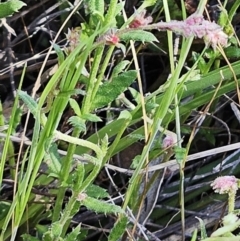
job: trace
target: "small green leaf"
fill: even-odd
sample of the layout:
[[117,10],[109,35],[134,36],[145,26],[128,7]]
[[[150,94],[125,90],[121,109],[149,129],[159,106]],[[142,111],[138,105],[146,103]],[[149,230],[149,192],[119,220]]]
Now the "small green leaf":
[[95,114],[87,113],[89,114],[85,114],[80,117],[83,118],[85,120],[93,122],[102,122],[101,118],[99,117]]
[[201,235],[201,239],[203,239],[207,238],[207,234],[204,222],[201,218],[195,217],[199,220],[200,224]]
[[106,192],[108,191],[96,185],[92,184],[91,185],[87,187],[86,192],[87,195],[91,197],[99,199],[100,198],[104,198],[109,197],[109,194]]
[[77,227],[73,229],[71,233],[68,234],[64,240],[65,241],[72,241],[81,240],[77,238],[79,237],[78,236],[80,233],[80,225],[77,226]]
[[239,226],[239,222],[235,222],[237,223],[225,226],[219,228],[211,234],[211,237],[217,237],[225,235],[225,236],[236,230]]
[[80,162],[75,170],[74,174],[73,187],[73,191],[78,192],[80,188],[82,185],[84,177],[85,172],[84,168],[84,164],[81,163]]
[[197,235],[198,231],[199,230],[195,229],[192,236],[191,241],[197,241]]
[[16,12],[24,6],[25,6],[27,5],[23,2],[18,0],[9,0],[9,1],[2,3],[0,3],[0,19],[3,18],[10,16]]
[[117,221],[111,231],[109,236],[108,241],[112,241],[119,240],[124,233],[126,229],[128,220],[127,216],[124,216],[117,220]]
[[125,44],[119,43],[118,43],[117,47],[120,48],[124,56],[126,55],[126,48]]
[[141,7],[144,8],[146,8],[152,6],[156,3],[156,0],[144,0],[144,1]]
[[59,45],[58,45],[54,43],[52,43],[53,45],[53,47],[58,57],[59,66],[63,63],[64,59],[64,54]]
[[39,236],[41,236],[49,230],[49,227],[47,225],[37,224],[36,224],[35,228],[37,233],[38,233]]
[[24,241],[39,241],[41,240],[28,234],[24,234],[22,235],[21,236],[23,240]]
[[117,77],[119,74],[120,73],[123,71],[130,62],[131,61],[125,60],[123,61],[122,61],[114,67],[112,74],[111,79]]
[[90,12],[92,13],[97,12],[103,16],[104,12],[104,0],[89,0],[88,4]]
[[45,233],[42,238],[43,241],[52,241],[53,239],[53,235],[52,237],[51,231],[49,231]]
[[23,101],[26,105],[32,114],[36,117],[37,111],[38,113],[37,103],[34,99],[25,92],[21,90],[18,90],[17,92],[19,96]]
[[175,157],[178,163],[181,163],[184,158],[185,158],[186,150],[185,148],[181,148],[177,146],[174,147]]
[[54,222],[51,226],[51,233],[54,238],[56,238],[60,237],[61,233],[62,233],[63,225],[58,221],[56,222]]
[[227,24],[229,22],[228,13],[226,9],[222,7],[220,10],[221,10],[220,13],[220,15],[217,23],[222,27],[224,28]]
[[121,112],[118,118],[118,119],[122,119],[131,120],[132,118],[132,116],[130,112],[126,110],[125,110],[121,111]]
[[136,156],[135,156],[132,162],[130,167],[131,169],[135,169],[139,166],[140,158],[142,156],[138,155]]
[[228,48],[224,49],[224,51],[227,57],[230,58],[239,58],[240,56],[240,48],[235,46],[229,46]]
[[51,161],[48,162],[48,166],[50,170],[50,171],[49,175],[52,176],[52,175],[55,176],[59,176],[61,169],[61,165],[60,160],[61,158],[58,152],[58,149],[56,144],[54,143],[52,143],[49,149],[49,154]]
[[80,129],[82,132],[86,132],[86,126],[85,121],[81,118],[77,116],[73,116],[69,118],[68,123],[69,123],[73,126]]
[[89,20],[90,26],[94,27],[98,26],[99,22],[103,22],[104,20],[104,0],[89,0],[86,4],[88,5],[90,16],[90,22]]
[[121,34],[120,37],[121,40],[126,42],[127,41],[133,40],[134,41],[140,41],[144,43],[145,42],[154,42],[154,41],[158,42],[157,38],[151,33],[143,30],[138,30],[133,29],[135,30],[130,30],[126,32]]
[[94,198],[88,197],[86,197],[83,201],[82,199],[82,204],[87,207],[87,209],[94,211],[98,213],[105,213],[103,214],[112,213],[124,213],[123,209],[119,206],[107,203],[103,201],[98,200]]
[[14,117],[13,123],[13,127],[12,128],[14,132],[21,121],[22,113],[22,111],[23,113],[22,108],[16,108],[16,111]]
[[100,86],[97,93],[95,98],[93,101],[92,105],[92,109],[94,109],[102,107],[110,103],[114,100],[128,87],[129,87],[136,78],[136,73],[138,73],[134,70],[130,70],[121,74],[112,80],[112,82],[107,82]]
[[69,101],[69,103],[71,107],[74,111],[75,114],[80,117],[81,115],[81,111],[79,105],[75,99],[70,98]]
[[147,113],[152,113],[159,105],[157,103],[151,102],[147,102],[146,105],[146,109]]
[[128,137],[136,140],[137,141],[141,141],[145,139],[145,136],[142,134],[129,134]]
[[109,145],[108,140],[108,136],[106,133],[104,137],[103,138],[102,140],[101,138],[101,142],[100,145],[101,143],[101,148],[102,152],[106,154],[106,153],[108,149],[108,143]]
[[11,204],[7,202],[1,201],[0,204],[0,220],[1,220],[6,217],[7,214],[10,208]]
[[139,92],[135,89],[131,87],[128,88],[128,89],[131,93],[131,94],[138,105],[139,104],[141,103],[141,96]]

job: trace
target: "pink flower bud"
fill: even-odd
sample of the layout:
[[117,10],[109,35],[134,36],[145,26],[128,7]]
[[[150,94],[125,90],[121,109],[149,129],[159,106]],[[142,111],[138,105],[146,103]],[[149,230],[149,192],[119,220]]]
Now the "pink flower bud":
[[215,179],[214,181],[211,185],[213,189],[216,193],[223,194],[227,194],[236,193],[236,192],[238,188],[238,179],[234,176],[223,176]]
[[139,28],[139,27],[147,25],[153,21],[152,17],[150,16],[146,17],[145,14],[146,16],[146,10],[141,11],[143,12],[137,13],[136,13],[135,17],[131,23],[129,25],[130,28]]
[[162,148],[164,148],[165,149],[170,147],[174,145],[175,143],[174,142],[174,138],[172,136],[168,135],[163,139]]
[[66,38],[68,42],[68,47],[65,48],[65,50],[67,53],[71,53],[79,44],[80,35],[81,31],[80,28],[70,29],[68,27],[68,31],[66,35]]
[[98,39],[98,41],[105,41],[106,44],[111,45],[118,45],[118,44],[120,40],[117,34],[116,35],[116,30],[112,29],[109,30],[109,31]]
[[106,42],[107,44],[112,45],[117,45],[119,42],[119,37],[117,35],[111,34],[113,35],[109,35],[105,36]]

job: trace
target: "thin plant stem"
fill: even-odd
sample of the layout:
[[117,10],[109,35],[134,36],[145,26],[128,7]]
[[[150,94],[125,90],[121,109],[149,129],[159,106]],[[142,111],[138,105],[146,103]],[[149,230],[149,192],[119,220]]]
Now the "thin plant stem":
[[[63,200],[65,195],[66,187],[63,183],[67,183],[67,180],[69,176],[69,174],[71,170],[73,156],[75,152],[76,146],[76,144],[69,144],[67,152],[67,156],[64,159],[64,161],[62,167],[62,172],[61,177],[63,185],[59,188],[59,191],[57,195],[56,201],[53,212],[52,221],[52,222],[56,222],[59,218],[61,213]],[[74,128],[72,135],[72,137],[78,137],[80,133],[80,131],[78,128]]]
[[93,101],[95,97],[98,90],[100,84],[104,76],[104,74],[110,61],[113,51],[115,47],[114,45],[111,45],[108,50],[106,56],[105,55],[104,61],[99,72],[99,75],[98,75],[96,83],[94,85],[93,92],[92,90],[91,100]]
[[88,94],[85,97],[83,101],[82,113],[85,114],[87,114],[90,110],[91,107],[92,93],[95,87],[94,87],[96,82],[96,78],[100,64],[101,62],[104,49],[104,46],[99,46],[95,51],[93,66],[91,67],[91,71],[88,84],[87,91]]

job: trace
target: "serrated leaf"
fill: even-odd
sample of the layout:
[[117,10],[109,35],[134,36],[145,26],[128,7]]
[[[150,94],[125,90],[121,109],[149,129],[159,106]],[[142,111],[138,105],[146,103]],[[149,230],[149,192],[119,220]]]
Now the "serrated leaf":
[[104,0],[89,0],[87,4],[88,4],[90,15],[91,16],[90,21],[90,25],[92,25],[97,26],[99,22],[103,22],[104,20]]
[[71,233],[68,234],[64,240],[67,241],[74,241],[79,240],[77,238],[80,233],[80,225],[77,226],[77,227],[73,229]]
[[125,216],[121,217],[123,218],[118,219],[116,223],[115,223],[113,228],[112,229],[108,238],[108,241],[112,241],[119,240],[124,233],[126,229],[128,220],[129,219]]
[[85,121],[81,118],[77,116],[73,116],[69,118],[68,123],[69,123],[73,126],[79,128],[82,132],[86,132],[86,126]]
[[104,17],[99,11],[95,11],[91,14],[95,17],[93,20],[93,21],[97,21],[95,22],[99,21],[103,22],[104,21]]
[[109,197],[109,194],[106,192],[108,191],[96,185],[92,184],[90,186],[89,185],[85,191],[88,196],[99,199],[100,198],[104,198]]
[[154,42],[154,41],[158,42],[157,38],[151,33],[143,30],[133,29],[135,30],[130,30],[126,32],[121,34],[120,37],[121,40],[126,42],[127,41],[133,40],[134,41],[140,41],[144,43],[145,42]]
[[119,206],[112,204],[107,203],[103,201],[98,200],[94,198],[88,197],[86,197],[83,201],[82,199],[82,204],[88,209],[94,211],[98,213],[105,213],[103,214],[112,213],[124,213],[124,210]]
[[97,12],[103,16],[104,12],[104,0],[89,0],[89,9],[92,13]]
[[99,117],[95,114],[87,113],[89,114],[85,114],[80,117],[83,118],[85,120],[93,122],[102,122],[101,118]]
[[61,233],[62,233],[63,225],[58,221],[56,222],[54,222],[51,226],[51,234],[52,234],[54,238],[59,237],[60,237]]
[[70,98],[69,101],[69,103],[71,107],[74,111],[75,114],[80,117],[81,115],[81,111],[79,105],[75,99]]
[[20,90],[17,91],[17,92],[19,96],[23,101],[24,103],[28,108],[32,114],[36,117],[37,111],[38,113],[37,103],[32,97],[25,92]]
[[100,108],[101,107],[105,106],[110,103],[118,97],[125,89],[131,85],[136,78],[136,76],[137,72],[135,70],[131,70],[121,74],[112,80],[112,82],[107,82],[100,86],[98,90],[95,98],[93,101],[92,105],[92,109]]
[[135,169],[139,166],[140,158],[142,156],[138,155],[133,158],[135,159],[133,159],[130,167],[132,168],[130,169]]
[[53,239],[53,238],[50,231],[49,231],[45,233],[44,234],[42,238],[43,241],[52,241]]
[[152,102],[148,102],[146,105],[146,110],[148,113],[151,112],[156,109],[159,105],[156,103]]
[[183,159],[184,159],[186,154],[186,150],[185,148],[181,148],[181,147],[176,146],[174,147],[175,157],[178,163],[181,163]]
[[106,154],[106,153],[108,149],[108,135],[106,134],[103,138],[102,140],[101,138],[101,148],[102,152]]
[[50,177],[53,173],[54,175],[55,176],[59,176],[61,169],[61,164],[59,160],[61,159],[61,158],[58,152],[57,145],[54,143],[52,143],[49,149],[49,155],[51,160],[52,161],[48,162],[48,166],[50,170],[50,175],[49,173]]
[[136,102],[136,103],[140,104],[141,102],[141,96],[139,92],[135,89],[131,87],[128,88],[128,89],[131,93],[131,94]]
[[27,5],[23,2],[18,0],[9,0],[9,1],[2,3],[0,3],[0,19],[3,18],[10,16],[16,12],[24,6],[25,6]]
[[76,169],[75,170],[74,174],[73,187],[73,191],[79,192],[78,191],[80,188],[83,182],[85,172],[84,167],[84,165],[80,163],[79,163]]

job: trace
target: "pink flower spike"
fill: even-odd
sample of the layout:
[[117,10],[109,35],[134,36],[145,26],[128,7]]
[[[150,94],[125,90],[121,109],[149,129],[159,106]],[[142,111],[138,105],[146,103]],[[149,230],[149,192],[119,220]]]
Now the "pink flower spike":
[[198,25],[202,24],[202,23],[204,20],[203,16],[198,14],[195,14],[195,13],[191,15],[186,19],[185,18],[185,23],[188,25]]
[[218,44],[222,46],[222,47],[226,47],[228,43],[228,36],[220,29],[215,29],[217,30],[207,31],[207,32],[205,36],[204,35],[204,40],[206,45],[210,44],[213,48],[214,49],[216,49],[216,47]]
[[106,42],[106,44],[111,45],[118,45],[120,40],[117,34],[116,35],[116,30],[112,29],[109,30],[109,31],[98,39],[99,41],[103,41],[102,40]]
[[106,36],[106,43],[112,45],[110,44],[117,45],[119,42],[119,37],[115,35],[108,35],[110,36]]
[[143,11],[139,13],[138,12],[134,13],[136,14],[134,19],[133,20],[129,25],[130,28],[138,28],[142,26],[145,26],[152,22],[153,20],[151,16],[146,17],[146,10],[143,10]]
[[238,179],[234,176],[223,176],[215,179],[214,181],[211,185],[213,189],[216,193],[223,194],[227,194],[236,193],[236,192],[238,189]]

